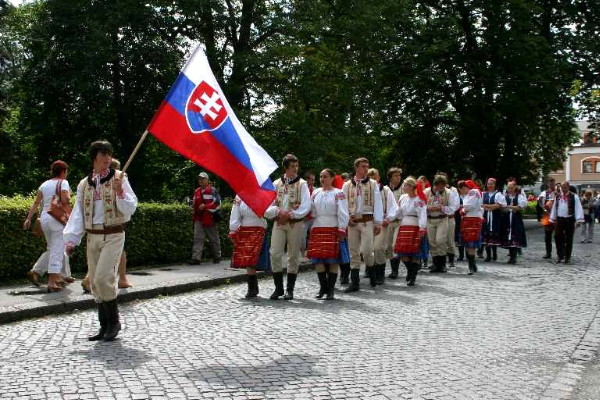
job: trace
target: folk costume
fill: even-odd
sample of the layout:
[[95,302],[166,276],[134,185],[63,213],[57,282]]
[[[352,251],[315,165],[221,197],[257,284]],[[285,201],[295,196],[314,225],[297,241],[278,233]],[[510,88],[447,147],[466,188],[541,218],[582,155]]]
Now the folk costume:
[[422,237],[424,236],[428,226],[427,214],[426,197],[421,198],[417,195],[412,197],[408,194],[403,194],[400,198],[395,218],[399,221],[399,227],[397,237],[395,242],[394,251],[396,257],[403,260],[407,270],[406,280],[409,286],[413,286],[417,276],[419,268],[418,260],[422,257]]
[[356,177],[344,183],[343,192],[347,199],[350,218],[348,230],[348,238],[351,260],[351,285],[346,289],[346,293],[358,291],[360,287],[360,278],[359,274],[361,262],[361,252],[364,259],[367,273],[369,274],[371,287],[376,287],[376,279],[374,271],[374,226],[381,226],[383,219],[383,207],[378,183],[374,180],[367,177],[360,179]]
[[[519,249],[527,246],[526,234],[521,211],[507,208],[504,208],[502,214],[503,220],[501,225],[502,235],[502,247],[508,249],[510,257],[508,263],[516,264],[517,256],[517,249]],[[527,199],[523,194],[519,193],[512,194],[506,193],[505,199],[507,206],[517,206],[522,209],[526,207],[527,203]]]
[[390,257],[394,254],[388,251],[389,232],[395,230],[389,226],[390,221],[394,220],[397,209],[397,204],[393,192],[386,186],[380,186],[380,191],[382,200],[383,218],[386,224],[382,225],[380,234],[374,237],[374,244],[375,270],[376,283],[379,285],[383,284],[385,280],[385,272],[387,260]]
[[447,189],[449,189],[451,193],[450,196],[451,196],[450,203],[455,205],[453,214],[448,216],[448,223],[447,246],[447,258],[449,267],[454,268],[455,266],[454,261],[456,254],[455,234],[456,230],[456,226],[455,213],[459,209],[460,205],[460,196],[456,187],[451,186]]
[[546,253],[547,254],[543,257],[547,259],[551,258],[552,250],[552,236],[555,229],[555,224],[550,222],[550,214],[551,210],[556,198],[557,194],[556,187],[553,191],[549,188],[542,192],[538,199],[538,203],[544,211],[541,218],[541,223],[544,228],[544,236]]
[[[390,258],[390,262],[391,272],[388,276],[388,278],[393,279],[397,279],[399,270],[400,259],[394,256],[394,247],[399,227],[399,221],[395,219],[390,222],[386,230],[387,232],[386,238],[387,244],[387,253]],[[396,187],[392,187],[388,186],[387,187],[391,192],[393,196],[396,209],[396,213],[399,204],[399,200],[403,193],[402,188],[402,183],[399,183]],[[393,215],[388,212],[387,215]],[[389,205],[389,199],[388,202]]]
[[[292,300],[298,271],[300,250],[304,229],[304,218],[311,210],[311,201],[307,182],[299,176],[291,177],[284,176],[274,182],[277,194],[274,203],[275,207],[276,219],[272,232],[270,253],[275,289],[270,298],[275,300],[284,295],[282,259],[287,246],[288,261],[287,272],[287,286],[284,300]],[[288,213],[292,216],[288,219],[283,219],[279,216]]]
[[258,281],[255,274],[257,270],[270,271],[269,245],[266,234],[267,226],[267,222],[265,218],[273,218],[276,212],[275,207],[272,206],[267,209],[263,218],[257,216],[248,205],[237,196],[234,199],[230,215],[229,228],[231,238],[233,242],[234,248],[231,264],[231,268],[247,268],[247,274],[248,289],[245,299],[257,297],[259,293]]
[[579,196],[569,191],[567,194],[558,194],[557,198],[552,207],[550,217],[550,221],[556,224],[555,235],[555,239],[558,257],[556,261],[559,263],[562,262],[569,263],[572,253],[572,248],[575,225],[577,222],[584,223],[584,215],[582,205]]
[[320,291],[316,297],[320,299],[326,294],[326,299],[331,301],[334,297],[334,289],[337,278],[339,264],[350,262],[350,256],[347,242],[345,238],[349,219],[347,200],[342,190],[335,188],[328,190],[317,188],[311,196],[312,201],[311,214],[313,222],[309,237],[308,251],[307,255],[315,266],[320,285]]
[[430,250],[433,261],[433,265],[430,272],[446,272],[446,257],[448,252],[449,218],[453,218],[453,214],[459,206],[458,201],[458,196],[452,195],[451,189],[445,188],[440,192],[435,191],[434,187],[426,188],[424,192],[428,206],[441,206],[441,211],[428,211],[427,235],[429,240]]
[[117,300],[118,265],[123,251],[125,237],[124,228],[137,208],[138,200],[130,185],[126,174],[122,178],[122,192],[117,194],[113,188],[113,179],[116,175],[121,176],[122,172],[111,168],[97,174],[92,172],[78,184],[75,206],[67,223],[64,230],[64,240],[66,244],[79,245],[84,234],[87,233],[87,254],[88,274],[91,284],[91,291],[98,305],[98,317],[101,328],[99,334],[88,339],[92,340],[114,340],[121,328]]
[[467,196],[459,195],[459,208],[454,214],[455,227],[454,236],[454,244],[458,249],[459,256],[457,261],[463,261],[465,256],[465,248],[461,241],[461,223],[463,211],[464,199]]
[[493,211],[485,210],[483,214],[484,222],[482,229],[482,240],[485,247],[486,255],[485,261],[497,260],[497,246],[502,245],[501,230],[502,213],[501,208],[506,206],[506,200],[502,193],[496,190],[492,191],[494,192],[487,191],[483,193],[483,204],[499,204],[501,207]]
[[[467,186],[471,188],[463,200],[463,204],[461,209],[460,230],[460,243],[467,249],[478,249],[481,244],[481,233],[483,221],[483,211],[481,207],[483,202],[481,193],[474,183],[467,181]],[[469,276],[477,272],[477,267],[475,259],[475,254],[468,251],[466,255],[469,267]]]

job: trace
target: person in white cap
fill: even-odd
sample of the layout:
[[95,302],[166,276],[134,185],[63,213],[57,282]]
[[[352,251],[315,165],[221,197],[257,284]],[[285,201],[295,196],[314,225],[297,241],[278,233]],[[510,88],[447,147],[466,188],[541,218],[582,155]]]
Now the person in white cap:
[[200,264],[204,246],[205,238],[208,237],[212,249],[213,259],[213,263],[219,263],[221,259],[221,249],[218,228],[218,223],[221,201],[218,191],[214,187],[210,185],[209,175],[205,172],[201,172],[198,176],[199,187],[195,191],[193,199],[193,207],[194,237],[192,253],[190,264]]

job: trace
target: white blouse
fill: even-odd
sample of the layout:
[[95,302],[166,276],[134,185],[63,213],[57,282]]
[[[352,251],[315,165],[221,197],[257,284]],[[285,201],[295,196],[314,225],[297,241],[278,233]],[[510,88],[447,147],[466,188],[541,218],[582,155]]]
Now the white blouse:
[[476,189],[471,189],[468,193],[463,199],[463,209],[465,213],[464,216],[467,217],[476,217],[483,218],[483,209],[481,208],[483,203],[483,199],[480,191]]
[[418,225],[420,229],[427,229],[427,206],[425,202],[417,196],[411,197],[407,194],[403,194],[398,201],[398,207],[396,215],[396,219],[400,220],[400,225]]
[[273,205],[266,210],[263,218],[257,216],[248,205],[237,196],[236,196],[234,200],[230,215],[229,230],[234,232],[238,230],[240,226],[253,226],[267,228],[267,222],[265,218],[274,218],[277,213],[277,207]]
[[348,203],[343,191],[336,188],[329,190],[325,190],[318,188],[313,191],[312,197],[312,202],[311,215],[314,219],[312,227],[336,227],[341,230],[346,230],[349,220]]

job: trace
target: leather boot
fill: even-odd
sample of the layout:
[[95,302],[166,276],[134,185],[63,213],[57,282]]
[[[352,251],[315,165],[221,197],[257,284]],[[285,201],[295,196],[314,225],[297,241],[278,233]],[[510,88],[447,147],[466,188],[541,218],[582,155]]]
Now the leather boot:
[[368,266],[366,267],[368,278],[369,276],[370,286],[373,288],[377,287],[376,268],[375,266]]
[[[439,273],[441,272],[440,261],[440,257],[438,256],[433,256],[432,259],[432,266],[430,270],[430,273]],[[444,257],[445,259],[445,256],[441,256]]]
[[245,296],[246,299],[254,298],[257,297],[258,293],[259,293],[257,276],[255,275],[247,275],[248,283],[248,290]]
[[468,275],[473,275],[475,272],[475,266],[474,268],[475,262],[475,257],[476,256],[467,254],[468,266],[469,266],[468,269],[469,270]]
[[491,247],[492,249],[492,260],[495,261],[497,260],[497,246],[493,246]]
[[117,299],[112,300],[107,302],[104,302],[107,315],[108,323],[107,329],[104,335],[104,341],[113,341],[117,336],[121,328]]
[[510,248],[509,251],[510,258],[508,262],[510,264],[516,264],[517,260],[517,249],[515,248]]
[[314,298],[321,299],[326,293],[327,295],[328,289],[327,272],[319,272],[317,274],[320,286],[320,290],[318,294]]
[[455,261],[464,261],[465,257],[465,250],[464,246],[459,246],[458,248],[459,252],[459,256],[457,260]]
[[287,285],[286,292],[284,298],[284,300],[293,300],[293,296],[297,274],[293,274],[289,273],[287,275]]
[[97,341],[103,339],[108,327],[108,322],[106,310],[104,303],[97,303],[98,309],[98,320],[100,324],[100,330],[96,335],[88,337],[88,341]]
[[446,256],[440,256],[440,271],[441,273],[445,273],[447,272],[446,263]]
[[491,246],[486,246],[485,249],[486,255],[486,259],[485,257],[484,262],[490,262],[491,260]]
[[481,246],[477,249],[477,257],[479,258],[483,258],[484,245],[483,247],[483,245]]
[[447,255],[449,267],[451,268],[455,268],[454,260],[455,256],[453,253],[448,253]]
[[410,262],[408,261],[403,261],[404,264],[406,268],[407,273],[406,274],[406,279],[405,277],[406,282],[409,282],[411,278],[412,275]]
[[274,272],[273,275],[273,279],[275,287],[274,291],[270,297],[271,300],[275,300],[279,299],[279,297],[284,295],[283,280],[283,273],[281,272]]
[[410,278],[407,283],[407,286],[414,286],[418,272],[418,264],[413,262],[408,262],[408,266],[410,273]]
[[396,258],[391,258],[393,259],[390,259],[391,272],[388,276],[389,279],[398,279],[399,267],[400,260]]
[[326,300],[333,300],[334,298],[334,294],[335,286],[337,278],[337,274],[333,273],[328,273],[327,276],[327,283],[328,287]]
[[359,291],[360,287],[360,270],[358,269],[351,269],[351,283],[347,289],[346,288],[345,293],[347,293]]
[[385,263],[376,265],[376,274],[377,282],[376,280],[377,285],[383,285],[385,282],[385,272],[386,264]]
[[349,282],[350,268],[350,264],[340,264],[340,284],[343,285],[348,284]]

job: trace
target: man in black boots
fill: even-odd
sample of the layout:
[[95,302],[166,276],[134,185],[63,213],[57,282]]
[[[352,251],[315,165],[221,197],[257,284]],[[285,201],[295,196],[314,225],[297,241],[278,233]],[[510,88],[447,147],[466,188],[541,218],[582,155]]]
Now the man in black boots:
[[75,247],[80,244],[83,235],[87,232],[87,254],[88,274],[91,284],[91,291],[98,305],[98,318],[101,328],[97,334],[88,338],[91,341],[103,340],[108,341],[114,340],[121,329],[117,300],[118,265],[123,251],[125,237],[124,228],[125,224],[137,208],[137,199],[124,173],[111,168],[113,148],[108,141],[95,141],[91,146],[89,153],[93,168],[88,176],[78,183],[76,203],[64,230],[64,238],[68,254],[72,254]]
[[561,192],[558,196],[552,207],[550,215],[550,221],[556,224],[556,231],[555,236],[557,252],[558,256],[556,262],[568,264],[570,261],[572,251],[573,237],[576,224],[581,225],[584,221],[584,217],[583,208],[579,196],[570,191],[570,183],[566,181],[560,184]]

